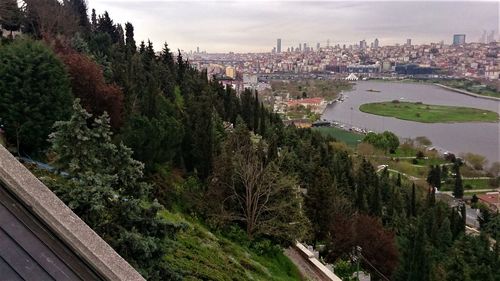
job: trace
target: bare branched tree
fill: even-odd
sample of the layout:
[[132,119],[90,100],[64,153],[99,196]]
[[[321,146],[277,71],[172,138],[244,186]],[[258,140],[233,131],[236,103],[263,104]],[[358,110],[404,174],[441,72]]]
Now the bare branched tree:
[[215,168],[208,194],[209,199],[218,203],[219,208],[212,208],[214,217],[226,223],[236,222],[245,227],[247,235],[251,239],[259,234],[273,237],[286,241],[291,242],[302,237],[309,225],[301,210],[302,200],[296,180],[280,171],[279,166],[273,162],[267,164],[251,145],[226,150],[216,161]]
[[60,2],[56,0],[24,0],[23,10],[27,19],[26,25],[37,35],[43,37],[59,35],[66,35],[70,36],[79,30],[78,22],[79,20],[77,16],[66,1]]

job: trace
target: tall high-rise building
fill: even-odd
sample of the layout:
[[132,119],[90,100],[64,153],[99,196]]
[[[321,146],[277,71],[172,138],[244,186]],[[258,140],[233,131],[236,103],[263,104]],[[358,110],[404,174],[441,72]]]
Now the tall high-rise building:
[[320,43],[318,42],[316,46],[316,49],[319,50],[320,48]]
[[199,53],[200,51],[199,52],[199,47],[197,47],[197,51],[195,52]]
[[412,42],[411,44],[411,39],[407,39],[406,41],[406,45],[409,46],[411,46]]
[[379,41],[377,37],[376,40],[375,38],[373,45],[374,43],[374,48],[378,48],[379,46]]
[[281,40],[279,37],[277,40],[277,48],[276,46],[277,53],[281,53]]
[[453,39],[453,45],[460,45],[465,44],[465,39],[466,35],[464,34],[454,34]]
[[307,50],[307,43],[303,43],[303,51],[306,52]]
[[328,39],[327,42],[327,48],[331,47],[330,46],[330,39]]

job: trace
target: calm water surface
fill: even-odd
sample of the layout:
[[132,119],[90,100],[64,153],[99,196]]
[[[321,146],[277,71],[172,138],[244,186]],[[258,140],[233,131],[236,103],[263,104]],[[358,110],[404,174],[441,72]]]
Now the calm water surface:
[[[357,127],[379,132],[387,130],[393,132],[402,138],[414,138],[418,136],[426,136],[432,141],[434,146],[446,151],[450,151],[456,154],[471,152],[486,156],[490,164],[495,161],[500,161],[500,123],[435,123],[429,124],[402,120],[390,117],[377,116],[359,111],[359,106],[365,103],[397,100],[415,102],[421,102],[429,104],[472,107],[500,112],[500,101],[477,98],[443,89],[437,86],[420,84],[371,81],[358,81],[353,91],[343,93],[347,97],[344,102],[330,105],[326,108],[322,118],[333,121],[337,121]],[[368,92],[369,89],[377,90],[382,92]]]

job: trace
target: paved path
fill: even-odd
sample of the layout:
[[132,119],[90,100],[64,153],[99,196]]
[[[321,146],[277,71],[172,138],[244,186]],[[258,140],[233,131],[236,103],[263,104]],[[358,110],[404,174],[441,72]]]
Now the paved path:
[[297,267],[304,278],[309,281],[329,281],[316,273],[316,272],[313,268],[294,247],[291,247],[285,250],[285,254]]

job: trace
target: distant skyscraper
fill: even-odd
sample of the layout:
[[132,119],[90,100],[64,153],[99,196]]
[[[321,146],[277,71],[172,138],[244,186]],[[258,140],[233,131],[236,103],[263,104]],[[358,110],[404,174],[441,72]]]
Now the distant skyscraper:
[[361,40],[359,43],[359,48],[362,49],[366,49],[367,47],[367,45],[366,40]]
[[318,42],[316,46],[316,49],[319,50],[320,48],[320,43]]
[[409,46],[411,46],[412,42],[411,44],[411,39],[407,39],[406,41],[406,45]]
[[303,51],[306,52],[307,50],[307,43],[303,43]]
[[327,42],[327,48],[331,47],[330,46],[330,39],[328,39]]
[[465,44],[465,39],[466,35],[464,34],[454,34],[453,39],[453,45],[460,45]]
[[276,47],[277,53],[281,53],[281,39],[277,39],[277,49]]
[[374,48],[378,48],[379,46],[379,41],[377,37],[374,41]]
[[195,52],[199,53],[199,47],[197,47],[197,51]]

